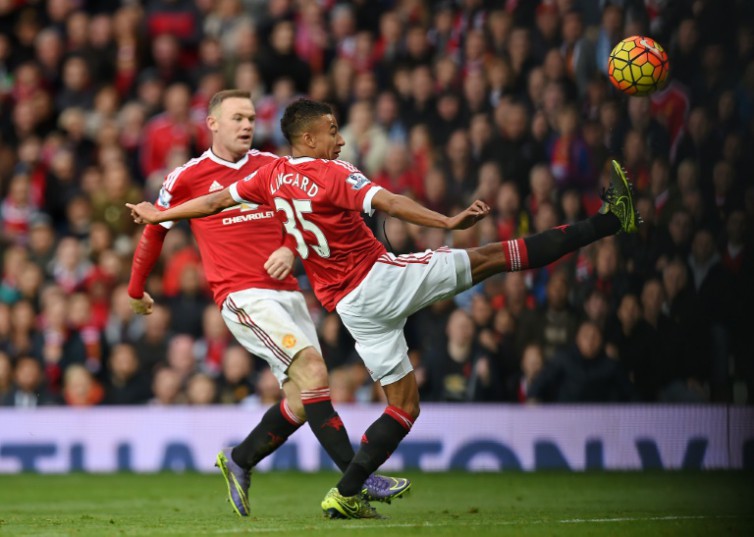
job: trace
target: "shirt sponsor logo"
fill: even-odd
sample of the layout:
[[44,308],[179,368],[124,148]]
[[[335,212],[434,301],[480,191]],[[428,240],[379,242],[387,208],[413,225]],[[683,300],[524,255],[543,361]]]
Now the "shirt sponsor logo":
[[222,219],[222,225],[229,225],[251,221],[263,219],[274,218],[274,211],[267,211],[265,212],[251,213],[230,217],[226,217]]
[[360,173],[353,173],[347,177],[346,181],[352,185],[352,190],[359,190],[371,182],[367,177]]
[[170,202],[173,196],[163,187],[160,191],[158,196],[158,200],[157,204],[162,207],[166,208],[170,208]]

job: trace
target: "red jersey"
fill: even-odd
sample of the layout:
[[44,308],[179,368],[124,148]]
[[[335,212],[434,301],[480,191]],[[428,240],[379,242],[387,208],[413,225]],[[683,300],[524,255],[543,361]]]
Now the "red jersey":
[[340,300],[361,283],[376,261],[386,250],[365,224],[359,213],[372,214],[371,201],[380,187],[374,185],[354,166],[344,161],[307,158],[284,157],[260,169],[256,175],[237,182],[230,190],[235,200],[262,203],[273,206],[284,215],[286,232],[296,238],[298,252],[316,295],[326,310],[332,311]]
[[[284,290],[298,290],[297,280],[290,275],[283,280],[275,280],[268,275],[263,266],[271,253],[283,244],[283,227],[270,206],[243,203],[227,209],[215,215],[190,220],[190,225],[199,247],[206,278],[216,302],[220,307],[229,293],[252,288]],[[183,203],[193,198],[223,189],[242,178],[251,176],[261,167],[277,159],[276,155],[252,149],[243,159],[234,163],[223,160],[208,150],[198,157],[177,168],[166,178],[156,204],[157,208],[166,208]],[[160,224],[166,227],[172,227],[172,221]]]

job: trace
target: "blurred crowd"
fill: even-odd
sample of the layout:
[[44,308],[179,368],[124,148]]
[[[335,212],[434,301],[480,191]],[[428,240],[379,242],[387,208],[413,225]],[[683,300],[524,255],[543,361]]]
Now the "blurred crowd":
[[[185,224],[168,233],[160,262],[146,286],[158,303],[152,316],[133,315],[126,290],[133,248],[142,231],[132,223],[123,203],[154,199],[166,173],[207,148],[211,140],[203,122],[210,96],[225,87],[250,90],[257,110],[254,146],[283,155],[289,151],[278,125],[285,106],[300,95],[333,103],[347,144],[341,154],[380,185],[414,197],[432,209],[449,214],[476,198],[489,202],[495,213],[471,229],[450,234],[378,217],[368,223],[395,254],[448,245],[462,248],[528,235],[596,213],[611,158],[621,160],[638,190],[638,208],[645,222],[638,234],[603,240],[544,269],[500,275],[450,300],[439,302],[410,318],[406,330],[424,401],[590,402],[754,402],[754,332],[749,305],[754,299],[754,183],[752,171],[754,132],[754,4],[745,0],[395,0],[342,2],[323,0],[0,0],[0,223],[2,262],[0,289],[0,404],[8,406],[130,404],[267,404],[280,398],[279,386],[263,362],[234,343],[207,292],[198,253]],[[608,53],[621,38],[636,34],[652,36],[668,49],[672,69],[669,87],[648,98],[628,98],[612,88],[606,76]],[[325,312],[316,301],[299,266],[298,275],[318,329],[336,403],[377,401],[382,393],[371,382],[336,314]]]

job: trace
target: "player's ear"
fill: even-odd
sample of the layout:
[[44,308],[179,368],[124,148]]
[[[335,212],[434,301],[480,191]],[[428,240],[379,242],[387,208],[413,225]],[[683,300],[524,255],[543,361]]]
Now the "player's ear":
[[208,129],[212,132],[216,132],[217,119],[214,114],[210,113],[206,118],[206,125]]
[[304,144],[311,148],[315,148],[316,146],[316,140],[312,133],[308,131],[305,131],[300,135],[302,140]]

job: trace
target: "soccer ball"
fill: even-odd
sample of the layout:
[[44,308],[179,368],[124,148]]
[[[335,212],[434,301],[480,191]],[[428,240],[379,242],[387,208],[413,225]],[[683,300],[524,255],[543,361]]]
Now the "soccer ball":
[[663,87],[667,83],[669,71],[669,63],[667,54],[662,46],[651,38],[643,36],[633,36],[625,39],[616,45],[609,55],[608,66],[608,76],[613,85],[621,91],[629,95],[640,96],[649,94]]

